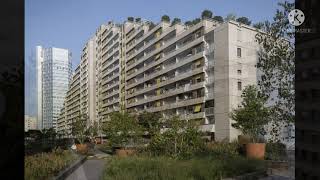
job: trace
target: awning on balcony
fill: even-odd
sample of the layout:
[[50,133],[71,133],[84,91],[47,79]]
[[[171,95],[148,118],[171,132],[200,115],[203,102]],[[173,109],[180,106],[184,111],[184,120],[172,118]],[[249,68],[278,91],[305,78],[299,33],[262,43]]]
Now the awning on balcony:
[[194,107],[194,112],[200,112],[201,110],[201,104],[197,105]]

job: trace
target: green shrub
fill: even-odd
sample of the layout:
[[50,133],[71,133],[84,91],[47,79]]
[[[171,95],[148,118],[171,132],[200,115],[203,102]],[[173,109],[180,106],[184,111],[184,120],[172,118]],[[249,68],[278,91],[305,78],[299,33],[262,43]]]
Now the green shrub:
[[204,146],[204,140],[201,138],[202,134],[198,130],[197,126],[191,122],[187,122],[178,118],[179,117],[174,117],[166,122],[168,127],[170,127],[166,132],[160,133],[155,134],[151,139],[149,146],[149,150],[151,155],[158,156],[168,156],[174,158],[179,158],[186,159],[190,158],[197,152],[201,150]]
[[210,180],[219,179],[222,177],[230,177],[261,170],[265,168],[263,161],[246,159],[247,158],[239,157],[222,160],[215,160],[208,158],[198,158],[186,160],[179,160],[163,157],[140,157],[118,158],[112,158],[107,164],[103,175],[103,179],[111,179],[124,180],[128,179],[135,180],[141,179],[164,180],[183,180],[187,179],[198,180]]
[[286,158],[286,146],[284,144],[277,142],[275,143],[267,143],[266,146],[266,159],[269,160],[273,160],[278,161],[285,160]]
[[43,153],[25,157],[25,179],[32,180],[47,179],[55,175],[60,171],[66,167],[72,162],[76,159],[76,156],[69,151],[61,150],[62,149],[58,149],[50,153]]
[[207,143],[206,146],[196,153],[196,156],[199,157],[204,157],[216,159],[222,159],[230,157],[235,157],[239,156],[240,144],[239,146],[238,142],[235,141],[230,143],[225,142],[221,142]]

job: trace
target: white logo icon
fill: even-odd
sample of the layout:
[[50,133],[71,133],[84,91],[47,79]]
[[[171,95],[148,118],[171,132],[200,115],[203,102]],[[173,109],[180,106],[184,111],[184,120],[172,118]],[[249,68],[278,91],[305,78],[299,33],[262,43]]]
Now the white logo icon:
[[305,15],[304,14],[301,10],[297,9],[293,9],[293,11],[292,9],[288,15],[289,23],[295,26],[299,26],[303,23],[305,19]]

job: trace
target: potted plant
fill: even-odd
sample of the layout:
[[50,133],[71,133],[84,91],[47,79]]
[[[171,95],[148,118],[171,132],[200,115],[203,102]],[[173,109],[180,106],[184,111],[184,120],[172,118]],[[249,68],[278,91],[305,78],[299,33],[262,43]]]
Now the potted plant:
[[245,148],[247,157],[253,158],[264,159],[265,153],[265,143],[261,141],[266,132],[264,128],[267,123],[269,119],[270,109],[265,106],[267,99],[263,96],[261,94],[255,86],[251,85],[245,88],[241,96],[242,100],[241,106],[237,109],[233,110],[231,113],[231,118],[236,122],[231,125],[235,128],[241,130],[243,134],[250,137],[250,142],[245,145]]
[[84,143],[88,133],[87,128],[87,119],[88,119],[86,115],[82,114],[72,123],[72,134],[74,138],[79,142],[77,143],[76,144],[76,148],[79,153],[86,154],[88,151],[87,145]]
[[134,148],[137,143],[138,138],[141,137],[141,129],[137,121],[134,117],[127,113],[125,113],[115,112],[110,115],[110,120],[107,121],[103,126],[103,130],[108,138],[113,149],[115,149],[117,155],[121,157],[125,157],[125,156],[134,154],[135,152]]

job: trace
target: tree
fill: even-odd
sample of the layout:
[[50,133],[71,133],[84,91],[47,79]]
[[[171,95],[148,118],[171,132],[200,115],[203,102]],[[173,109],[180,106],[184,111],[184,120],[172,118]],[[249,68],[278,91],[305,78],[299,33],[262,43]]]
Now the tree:
[[240,17],[236,19],[236,21],[244,24],[249,25],[251,24],[251,21],[246,17]]
[[264,25],[264,23],[260,22],[253,24],[253,28],[254,27],[258,29],[262,29]]
[[103,130],[110,141],[111,145],[114,147],[120,146],[124,148],[131,144],[137,143],[138,138],[141,136],[141,129],[136,119],[131,115],[125,112],[124,113],[118,112],[112,112],[110,116],[110,120],[106,122],[103,126]]
[[161,17],[161,21],[164,22],[170,22],[170,17],[168,15],[164,15]]
[[147,131],[151,136],[155,135],[155,134],[160,132],[161,126],[161,114],[159,113],[152,113],[144,111],[145,112],[143,112],[137,116],[138,122],[140,124],[144,131]]
[[174,18],[171,25],[172,25],[172,26],[176,24],[181,23],[181,19],[179,18]]
[[91,138],[95,138],[98,134],[98,122],[96,121],[94,121],[92,125],[89,127],[87,131]]
[[72,135],[78,140],[80,144],[83,144],[87,135],[88,135],[87,126],[87,124],[88,118],[86,114],[80,114],[79,117],[76,118],[74,122],[72,122]]
[[194,123],[190,121],[182,120],[177,116],[170,119],[166,120],[166,129],[163,133],[156,133],[151,139],[149,147],[151,153],[155,155],[164,155],[169,156],[175,158],[187,158],[197,152],[204,147],[204,141],[201,137],[202,133],[198,131],[198,126]]
[[141,22],[141,18],[136,18],[135,21],[137,22]]
[[201,15],[201,18],[204,19],[211,19],[213,15],[212,11],[208,10],[204,10]]
[[187,26],[191,26],[192,24],[192,22],[190,21],[186,21],[184,24]]
[[202,20],[199,18],[194,18],[196,19],[192,20],[192,24],[194,25],[200,22]]
[[270,109],[266,107],[266,103],[267,99],[259,92],[256,86],[248,85],[243,91],[241,96],[243,100],[242,99],[241,107],[232,111],[231,114],[231,118],[236,122],[232,124],[232,128],[233,127],[240,130],[245,134],[250,136],[253,140],[253,142],[257,142],[261,136],[264,136],[266,132],[265,131],[264,126],[268,123],[269,119]]
[[224,21],[222,16],[215,16],[211,19],[221,22],[225,22]]
[[225,21],[230,21],[231,20],[235,21],[236,19],[236,15],[232,13],[231,13],[227,15],[225,19]]
[[128,17],[127,19],[129,22],[133,22],[134,21],[134,17]]
[[289,24],[287,16],[290,11],[294,8],[294,3],[283,2],[285,3],[279,3],[280,9],[277,10],[272,22],[266,21],[263,24],[261,28],[264,32],[257,33],[256,38],[261,48],[258,53],[258,58],[257,68],[262,74],[258,82],[261,93],[268,97],[268,101],[273,112],[270,117],[272,121],[273,130],[271,132],[273,139],[277,141],[279,134],[279,127],[283,125],[288,126],[289,124],[294,122],[295,100],[294,81],[295,83],[295,54],[293,26]]

